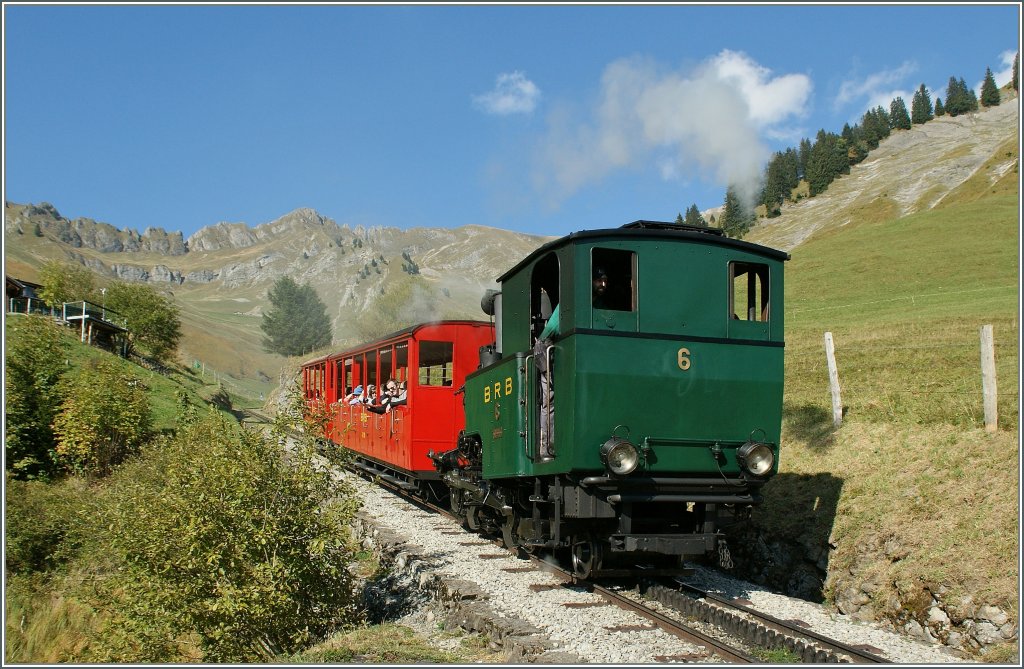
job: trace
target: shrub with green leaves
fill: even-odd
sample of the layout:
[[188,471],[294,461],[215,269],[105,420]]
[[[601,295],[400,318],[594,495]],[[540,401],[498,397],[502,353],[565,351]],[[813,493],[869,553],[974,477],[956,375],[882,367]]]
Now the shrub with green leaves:
[[125,318],[131,346],[141,348],[153,358],[162,361],[170,360],[177,349],[182,334],[178,308],[172,299],[146,284],[115,281],[110,285],[106,297],[106,306]]
[[54,483],[12,480],[9,475],[5,485],[5,568],[9,575],[52,571],[63,566],[74,557],[86,531],[82,512],[91,494],[82,479],[70,478]]
[[113,468],[139,449],[151,435],[152,418],[149,399],[142,381],[126,371],[119,362],[102,360],[92,362],[65,376],[58,385],[61,402],[53,427],[56,437],[55,458],[62,467],[77,473],[102,476],[110,473]]
[[91,270],[81,264],[71,262],[55,260],[48,260],[40,267],[39,274],[42,287],[38,292],[40,298],[52,307],[59,311],[64,302],[97,301],[96,276]]
[[5,452],[6,470],[23,479],[50,478],[56,469],[52,456],[54,441],[52,422],[59,404],[56,386],[66,368],[66,345],[59,327],[46,317],[33,315],[13,315],[8,319],[5,355],[5,421],[6,425]]
[[358,618],[357,598],[348,565],[353,559],[349,523],[358,504],[318,461],[310,448],[299,444],[286,453],[274,437],[241,430],[212,412],[184,420],[176,437],[145,449],[141,457],[123,466],[108,480],[110,496],[96,516],[97,542],[112,563],[108,578],[95,581],[90,597],[97,608],[112,613],[109,625],[90,647],[91,661],[164,662],[177,661],[236,662],[264,661],[277,654],[294,652]]

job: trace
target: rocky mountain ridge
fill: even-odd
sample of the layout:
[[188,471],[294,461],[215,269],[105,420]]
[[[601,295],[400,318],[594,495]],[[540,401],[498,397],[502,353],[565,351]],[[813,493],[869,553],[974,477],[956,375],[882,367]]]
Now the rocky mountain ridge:
[[474,273],[478,270],[496,275],[492,255],[472,245],[489,246],[496,241],[530,250],[550,239],[478,226],[466,226],[457,229],[435,228],[402,229],[340,225],[312,209],[300,208],[272,221],[249,228],[248,224],[221,222],[201,229],[185,240],[180,232],[168,233],[159,228],[148,228],[141,234],[130,228],[119,230],[112,225],[87,218],[68,220],[50,203],[20,205],[8,201],[5,205],[5,234],[16,248],[33,237],[57,243],[64,255],[112,278],[174,284],[223,282],[225,288],[235,287],[255,279],[264,267],[283,264],[303,275],[315,275],[333,260],[349,255],[344,265],[358,265],[357,261],[386,263],[389,257],[418,255],[427,252],[428,271],[441,272],[445,266]]
[[30,231],[37,236],[45,236],[74,248],[89,248],[104,253],[131,252],[152,252],[167,255],[180,255],[187,253],[188,249],[181,232],[169,233],[160,228],[148,228],[141,234],[130,228],[120,230],[109,224],[96,221],[90,218],[66,219],[49,203],[21,205],[5,202],[5,235],[26,234]]
[[185,336],[181,348],[182,359],[199,359],[238,378],[276,378],[281,359],[262,350],[260,324],[270,287],[283,275],[312,286],[324,301],[332,320],[335,346],[343,346],[400,329],[413,323],[444,318],[486,318],[478,305],[485,290],[496,286],[495,279],[550,238],[473,225],[455,228],[348,227],[310,209],[298,209],[253,229],[242,223],[219,223],[202,229],[186,239],[152,228],[141,234],[88,219],[67,220],[51,205],[6,203],[5,208],[5,258],[9,274],[32,282],[45,261],[52,259],[74,262],[91,268],[103,280],[144,281],[172,295],[181,309]]

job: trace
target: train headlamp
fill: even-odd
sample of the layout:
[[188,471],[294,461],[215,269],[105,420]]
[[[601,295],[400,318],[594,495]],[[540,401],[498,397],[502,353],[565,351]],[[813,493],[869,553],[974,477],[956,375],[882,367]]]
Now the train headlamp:
[[621,476],[630,474],[637,468],[640,459],[637,447],[628,441],[618,437],[613,437],[602,445],[600,451],[601,460],[612,473]]
[[757,476],[762,476],[770,472],[774,464],[774,454],[771,448],[764,443],[748,441],[737,450],[736,456],[741,467],[751,474]]

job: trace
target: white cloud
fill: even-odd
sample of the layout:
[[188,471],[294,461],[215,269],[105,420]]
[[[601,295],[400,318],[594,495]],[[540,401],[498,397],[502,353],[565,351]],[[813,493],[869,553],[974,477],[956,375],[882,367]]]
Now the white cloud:
[[[895,96],[890,94],[893,90],[893,86],[903,82],[906,78],[917,70],[917,65],[911,61],[907,61],[895,69],[878,72],[861,79],[848,80],[843,82],[834,101],[834,108],[838,110],[846,105],[862,102],[863,108],[857,111],[858,116],[868,109],[873,108],[881,104],[887,109],[890,102]],[[910,101],[904,95],[904,100],[909,105]],[[885,100],[886,94],[891,96]]]
[[723,81],[734,85],[747,102],[751,120],[761,127],[778,123],[790,116],[802,112],[805,106],[811,90],[810,78],[802,74],[790,74],[770,79],[771,70],[759,65],[744,54],[725,50],[714,59],[713,66],[719,78]]
[[541,94],[540,89],[521,72],[515,72],[499,74],[493,90],[484,94],[473,96],[473,101],[476,106],[488,113],[500,115],[505,115],[521,113],[530,114],[535,110]]
[[[1001,88],[1012,80],[1013,63],[1017,53],[1017,50],[1009,50],[1001,53],[999,58],[1003,68],[997,71],[993,71],[993,75],[996,85]],[[978,90],[980,91],[980,85]]]
[[653,165],[665,179],[679,179],[692,174],[724,186],[734,183],[742,197],[754,198],[769,151],[761,136],[791,134],[779,124],[804,115],[812,87],[810,79],[801,73],[776,76],[744,54],[725,50],[690,72],[664,72],[654,63],[640,59],[626,59],[611,63],[603,73],[599,98],[589,121],[576,119],[562,108],[549,117],[549,131],[540,150],[533,182],[555,203],[619,170]]

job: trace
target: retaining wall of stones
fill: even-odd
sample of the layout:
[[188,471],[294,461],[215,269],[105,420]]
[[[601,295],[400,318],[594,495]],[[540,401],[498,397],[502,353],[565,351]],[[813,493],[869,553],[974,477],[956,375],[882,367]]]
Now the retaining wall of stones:
[[[973,655],[981,655],[1002,644],[1019,641],[1019,628],[1006,611],[993,605],[975,602],[971,596],[957,602],[949,601],[949,589],[940,585],[922,584],[912,592],[901,592],[891,601],[879,601],[882,584],[878,579],[864,576],[867,570],[855,568],[840,574],[828,571],[830,546],[810,542],[802,543],[774,538],[757,528],[751,527],[730,542],[736,567],[732,574],[788,595],[822,603],[826,580],[836,595],[836,609],[857,620],[881,622],[925,642],[942,644]],[[877,548],[886,558],[893,559],[899,549],[888,544]],[[865,547],[864,563],[873,559],[867,552],[874,547]]]

